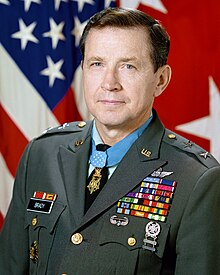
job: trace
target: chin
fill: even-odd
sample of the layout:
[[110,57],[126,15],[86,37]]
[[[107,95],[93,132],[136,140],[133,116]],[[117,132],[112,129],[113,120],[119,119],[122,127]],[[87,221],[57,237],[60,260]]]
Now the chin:
[[97,117],[96,116],[96,120],[98,123],[107,127],[109,126],[110,127],[120,125],[120,123],[119,119],[115,118],[116,119],[112,119],[108,117],[106,117],[106,118],[102,116],[101,118]]

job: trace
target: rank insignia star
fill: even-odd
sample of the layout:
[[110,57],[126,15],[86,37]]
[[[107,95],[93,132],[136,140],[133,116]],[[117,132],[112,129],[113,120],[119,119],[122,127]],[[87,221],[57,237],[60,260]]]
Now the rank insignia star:
[[64,128],[69,127],[69,124],[68,123],[65,123],[57,128],[60,130],[61,129],[66,129]]
[[42,134],[45,134],[52,129],[54,128],[52,127],[48,127],[50,128],[45,129]]
[[209,158],[209,153],[208,152],[204,152],[198,155],[202,157],[205,159],[207,159],[208,156]]
[[185,144],[184,148],[188,148],[187,147],[191,148],[193,144],[189,139],[187,142],[184,142],[184,146]]

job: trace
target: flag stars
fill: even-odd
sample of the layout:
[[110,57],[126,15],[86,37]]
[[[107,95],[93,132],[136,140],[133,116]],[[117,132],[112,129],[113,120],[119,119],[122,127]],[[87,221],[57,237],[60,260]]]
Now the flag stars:
[[78,12],[82,12],[83,8],[86,2],[87,3],[92,5],[96,5],[95,4],[94,0],[72,0],[78,3]]
[[53,87],[56,77],[58,79],[64,80],[65,78],[65,77],[60,70],[63,64],[64,60],[62,59],[56,63],[54,63],[50,56],[47,56],[47,65],[48,67],[41,71],[40,74],[49,77],[49,86],[52,87]]
[[0,0],[0,4],[9,5],[10,5],[10,2],[7,0]]
[[105,0],[105,6],[104,4],[105,8],[108,8],[112,2],[115,2],[115,0]]
[[74,17],[74,28],[71,33],[75,36],[75,46],[78,47],[79,45],[80,40],[81,36],[82,33],[84,28],[87,23],[87,21],[86,21],[81,24],[81,23],[78,18],[79,17]]
[[45,33],[43,33],[43,37],[50,37],[52,40],[52,48],[55,49],[56,49],[57,45],[59,41],[60,40],[61,40],[65,41],[65,37],[62,32],[64,26],[64,22],[61,22],[61,23],[57,25],[53,18],[51,18],[49,19],[50,25],[50,31]]
[[55,8],[55,10],[59,10],[60,4],[62,2],[66,2],[69,0],[54,0]]
[[142,0],[141,3],[155,9],[156,10],[157,10],[165,14],[168,12],[166,8],[162,2],[161,0]]
[[162,2],[161,0],[135,0],[128,2],[130,1],[125,0],[121,0],[120,2],[120,6],[122,7],[133,8],[139,8],[137,7],[141,4],[148,6],[165,14],[168,12],[166,8]]
[[21,40],[21,49],[24,50],[25,50],[26,47],[28,42],[30,41],[35,43],[39,43],[38,39],[32,34],[33,31],[36,26],[37,23],[35,22],[27,26],[24,22],[20,17],[19,22],[19,31],[11,35],[12,38],[19,39]]
[[219,162],[220,160],[220,141],[219,136],[220,114],[220,91],[213,78],[210,75],[209,80],[209,93],[210,101],[209,110],[209,114],[206,116],[184,124],[177,126],[176,129],[184,132],[198,136],[202,138],[210,140],[210,147],[211,155],[212,153]]
[[29,11],[30,6],[32,3],[32,2],[37,4],[41,4],[41,1],[39,0],[24,0],[24,8],[26,12]]

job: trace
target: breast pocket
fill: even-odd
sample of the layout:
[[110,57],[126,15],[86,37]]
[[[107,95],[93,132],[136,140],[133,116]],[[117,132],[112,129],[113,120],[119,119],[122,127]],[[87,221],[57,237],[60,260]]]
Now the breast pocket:
[[[118,257],[116,260],[118,264],[116,274],[159,274],[153,272],[160,270],[162,264],[162,260],[164,253],[169,233],[170,225],[166,223],[156,222],[159,227],[160,233],[156,236],[154,245],[152,244],[153,238],[148,238],[146,235],[146,226],[153,221],[146,219],[137,217],[127,216],[125,217],[130,221],[126,225],[122,225],[112,224],[106,221],[103,226],[100,236],[99,243],[100,246],[107,246],[111,251],[111,247],[115,249],[114,255]],[[124,216],[117,215],[119,219],[123,220]],[[148,242],[146,246],[146,239],[149,239],[149,244]],[[151,248],[155,245],[155,250]]]
[[58,222],[61,215],[66,206],[56,201],[53,206],[52,210],[49,215],[48,213],[28,212],[27,210],[26,217],[25,228],[29,228],[29,246],[30,268],[30,274],[38,274],[42,275],[46,274],[47,265],[56,229],[56,225]]

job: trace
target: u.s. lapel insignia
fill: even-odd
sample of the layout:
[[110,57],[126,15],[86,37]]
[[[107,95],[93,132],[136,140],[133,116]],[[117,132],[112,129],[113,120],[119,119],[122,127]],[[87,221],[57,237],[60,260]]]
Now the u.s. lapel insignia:
[[75,143],[76,148],[77,147],[83,144],[83,140],[77,140]]
[[30,249],[29,253],[30,259],[31,259],[33,263],[37,263],[38,259],[38,248],[37,241],[34,241],[31,246]]
[[157,241],[156,241],[158,236],[160,232],[160,227],[159,223],[158,223],[154,221],[150,221],[146,226],[145,231],[146,231],[144,240],[143,241],[144,244],[142,246],[143,249],[149,250],[153,252],[157,251],[156,250]]
[[168,172],[162,170],[164,169],[161,167],[157,170],[155,171],[150,175],[153,177],[163,178],[172,174],[174,173],[172,171]]
[[141,150],[141,154],[149,158],[151,157],[152,152],[144,148]]

